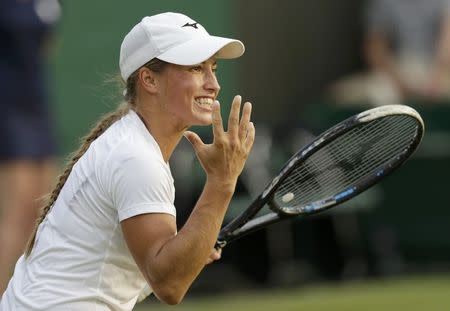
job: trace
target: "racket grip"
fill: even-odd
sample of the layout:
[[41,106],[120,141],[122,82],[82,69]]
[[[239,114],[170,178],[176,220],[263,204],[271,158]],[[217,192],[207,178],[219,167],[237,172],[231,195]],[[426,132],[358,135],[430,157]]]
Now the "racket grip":
[[227,242],[228,241],[222,240],[217,240],[217,241],[214,247],[217,250],[222,249],[226,246]]

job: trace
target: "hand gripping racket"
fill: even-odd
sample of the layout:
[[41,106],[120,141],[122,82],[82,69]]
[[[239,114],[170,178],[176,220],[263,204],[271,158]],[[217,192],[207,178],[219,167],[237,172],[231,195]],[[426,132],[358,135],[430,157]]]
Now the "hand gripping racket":
[[[221,229],[215,248],[222,248],[228,243],[254,231],[276,222],[292,217],[312,215],[326,210],[352,198],[377,183],[405,162],[418,147],[424,132],[424,123],[417,111],[405,105],[388,105],[365,111],[345,120],[326,131],[291,157],[278,174],[265,188],[259,196],[239,215]],[[267,204],[271,212],[261,216],[256,215]]]

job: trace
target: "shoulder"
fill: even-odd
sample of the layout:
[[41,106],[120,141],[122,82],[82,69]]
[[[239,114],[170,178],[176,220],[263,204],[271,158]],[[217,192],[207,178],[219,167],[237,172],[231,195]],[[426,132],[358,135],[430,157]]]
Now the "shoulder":
[[168,164],[164,162],[159,149],[155,142],[148,141],[147,137],[143,137],[135,133],[123,137],[109,152],[105,159],[105,163],[101,164],[103,173],[107,180],[114,183],[127,183],[135,184],[143,183],[163,184],[173,182],[172,176]]
[[112,125],[105,132],[96,143],[98,151],[103,152],[103,157],[108,166],[113,162],[120,164],[130,161],[147,162],[154,160],[154,161],[159,162],[160,154],[159,147],[145,127],[134,112],[130,111],[130,112]]

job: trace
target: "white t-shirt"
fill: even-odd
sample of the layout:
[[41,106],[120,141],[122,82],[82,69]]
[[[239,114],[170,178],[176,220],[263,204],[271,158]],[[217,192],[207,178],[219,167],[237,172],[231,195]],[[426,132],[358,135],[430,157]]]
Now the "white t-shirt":
[[120,221],[139,214],[148,213],[166,213],[176,216],[174,204],[175,191],[169,166],[164,160],[158,145],[135,112],[131,112],[115,123],[93,142],[87,151],[76,163],[57,200],[45,219],[39,227],[35,245],[29,258],[21,257],[16,265],[13,277],[0,303],[0,311],[43,310],[47,311],[66,310],[81,311],[132,310],[139,296],[148,295],[151,291],[128,249],[121,230]]

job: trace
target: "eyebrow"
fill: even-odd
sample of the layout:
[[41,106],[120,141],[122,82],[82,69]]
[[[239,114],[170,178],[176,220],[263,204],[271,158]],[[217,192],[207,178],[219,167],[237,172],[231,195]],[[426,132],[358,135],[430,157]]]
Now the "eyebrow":
[[[216,65],[217,67],[217,61],[213,61],[215,62],[211,64],[214,66]],[[200,64],[206,64],[207,62],[208,61],[204,61]]]

